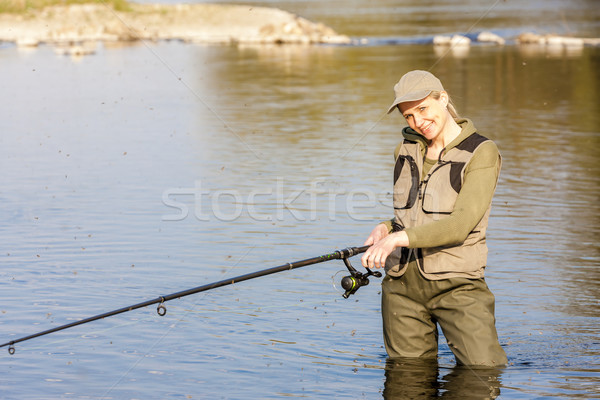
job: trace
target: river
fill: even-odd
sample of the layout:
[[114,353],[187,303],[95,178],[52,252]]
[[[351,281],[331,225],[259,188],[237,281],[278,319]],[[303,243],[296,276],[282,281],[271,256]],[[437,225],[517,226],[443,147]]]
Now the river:
[[[486,281],[496,296],[497,332],[511,364],[496,373],[455,367],[453,356],[441,337],[438,364],[411,362],[388,366],[381,334],[379,278],[346,300],[342,298],[338,283],[345,269],[342,261],[331,261],[240,283],[167,302],[167,315],[159,317],[155,305],[16,344],[14,355],[1,354],[0,397],[7,399],[228,399],[300,397],[354,399],[395,398],[600,398],[599,272],[600,256],[600,48],[558,49],[514,45],[515,35],[528,31],[600,37],[599,11],[594,1],[301,1],[245,2],[252,6],[275,6],[327,24],[341,33],[372,40],[364,46],[208,46],[169,42],[98,46],[96,55],[77,58],[56,55],[49,45],[30,50],[0,45],[0,169],[3,173],[0,194],[0,343],[167,294],[363,243],[375,223],[390,217],[393,152],[404,124],[399,114],[384,114],[392,99],[392,86],[406,70],[429,69],[441,78],[461,114],[472,119],[480,132],[497,142],[503,157],[503,167],[490,219]],[[506,46],[474,45],[464,52],[420,44],[435,34],[473,33],[490,29],[510,41]]]

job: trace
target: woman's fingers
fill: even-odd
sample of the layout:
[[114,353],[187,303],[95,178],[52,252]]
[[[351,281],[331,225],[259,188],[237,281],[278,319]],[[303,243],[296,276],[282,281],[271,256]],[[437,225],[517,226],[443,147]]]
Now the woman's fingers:
[[361,258],[361,262],[363,266],[363,267],[370,268],[369,265],[370,249],[365,252]]
[[361,259],[362,265],[367,268],[383,268],[385,265],[385,260],[387,259],[387,255],[382,249],[377,246],[373,246],[367,250]]
[[386,259],[394,248],[394,244],[392,239],[385,224],[378,224],[372,231],[364,244],[365,245],[371,246],[364,254],[361,259],[362,265],[367,268],[384,268]]
[[384,268],[385,264],[385,261],[388,255],[381,251],[374,255],[373,260],[373,267],[376,268]]
[[[363,266],[369,268],[384,268],[387,257],[398,247],[409,247],[409,242],[408,237],[404,231],[388,234],[386,230],[385,236],[378,240],[374,240],[374,244],[370,245],[369,249],[365,252],[361,259]],[[367,240],[368,242],[376,233],[375,229]]]

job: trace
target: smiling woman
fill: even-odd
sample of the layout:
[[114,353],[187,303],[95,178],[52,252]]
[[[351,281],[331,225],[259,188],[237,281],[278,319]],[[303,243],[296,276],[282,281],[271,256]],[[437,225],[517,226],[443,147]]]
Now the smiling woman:
[[[394,171],[394,217],[390,222],[377,225],[364,244],[371,245],[362,258],[364,267],[385,268],[387,275],[383,282],[382,299],[383,329],[386,349],[389,357],[436,358],[438,351],[438,322],[459,364],[471,365],[504,366],[508,360],[498,341],[495,325],[494,298],[483,279],[487,258],[486,233],[492,198],[500,169],[500,156],[494,143],[477,133],[471,121],[454,119],[448,109],[449,98],[438,78],[426,71],[416,70],[405,74],[394,87],[395,100],[388,112],[397,106],[410,126],[403,130],[404,141],[396,148],[396,165]],[[437,99],[430,95],[438,91]]]

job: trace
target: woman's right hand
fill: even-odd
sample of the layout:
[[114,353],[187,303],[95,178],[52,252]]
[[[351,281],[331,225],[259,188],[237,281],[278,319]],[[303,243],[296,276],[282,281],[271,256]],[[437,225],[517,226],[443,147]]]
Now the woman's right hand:
[[384,268],[386,259],[396,247],[407,247],[409,243],[408,237],[405,231],[400,231],[390,234],[385,224],[378,224],[373,230],[365,242],[365,244],[370,246],[361,258],[362,265],[367,268]]

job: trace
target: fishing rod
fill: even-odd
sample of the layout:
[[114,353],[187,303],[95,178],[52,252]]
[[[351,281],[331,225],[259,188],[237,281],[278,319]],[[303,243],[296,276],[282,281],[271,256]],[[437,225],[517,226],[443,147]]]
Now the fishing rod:
[[361,287],[369,284],[369,276],[381,277],[381,272],[373,271],[368,268],[366,273],[359,272],[350,264],[349,257],[365,252],[370,246],[361,247],[351,247],[308,259],[297,261],[231,278],[181,291],[104,313],[30,335],[1,344],[0,348],[8,346],[8,351],[11,355],[15,353],[15,344],[52,333],[101,319],[148,306],[156,303],[158,316],[164,316],[167,311],[164,302],[224,286],[280,272],[336,259],[342,259],[350,274],[342,278],[341,285],[346,291],[342,296],[346,299]]

